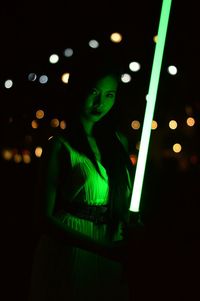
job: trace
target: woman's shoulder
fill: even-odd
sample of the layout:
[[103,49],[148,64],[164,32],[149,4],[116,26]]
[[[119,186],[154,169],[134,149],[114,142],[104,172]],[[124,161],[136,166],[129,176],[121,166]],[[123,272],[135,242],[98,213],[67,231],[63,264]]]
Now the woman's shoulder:
[[57,133],[53,135],[48,138],[47,144],[51,146],[57,147],[61,147],[64,143],[68,143],[69,145],[69,135],[67,134]]
[[53,135],[48,138],[45,142],[46,149],[48,149],[55,150],[60,148],[61,146],[61,141],[59,137],[59,135],[55,134],[57,135]]
[[50,154],[55,154],[60,152],[63,148],[64,145],[66,149],[67,144],[68,145],[69,145],[67,137],[64,136],[64,135],[58,134],[57,134],[50,136],[45,142],[45,151]]

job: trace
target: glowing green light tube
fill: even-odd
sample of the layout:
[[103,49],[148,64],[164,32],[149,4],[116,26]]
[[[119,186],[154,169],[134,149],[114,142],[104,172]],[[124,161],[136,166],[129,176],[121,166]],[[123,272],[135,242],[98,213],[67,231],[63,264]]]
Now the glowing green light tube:
[[158,39],[155,48],[154,56],[148,92],[147,101],[144,118],[142,131],[139,151],[133,188],[130,207],[129,210],[135,212],[139,212],[141,194],[145,168],[148,150],[151,131],[152,124],[157,92],[159,79],[163,55],[166,36],[171,5],[171,0],[163,0],[158,30]]

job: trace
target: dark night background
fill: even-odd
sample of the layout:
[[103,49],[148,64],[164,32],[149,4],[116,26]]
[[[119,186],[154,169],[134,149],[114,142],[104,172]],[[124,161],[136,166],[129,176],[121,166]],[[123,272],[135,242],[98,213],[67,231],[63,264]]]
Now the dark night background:
[[[142,120],[145,108],[145,97],[147,93],[154,51],[153,37],[157,32],[162,1],[98,2],[59,1],[53,2],[38,1],[28,2],[2,3],[0,11],[0,90],[1,100],[0,123],[1,142],[0,147],[1,180],[2,262],[2,271],[4,300],[27,300],[32,260],[35,246],[38,238],[33,228],[32,222],[34,203],[34,193],[39,159],[34,156],[34,148],[43,142],[51,130],[46,123],[40,128],[34,131],[30,125],[36,110],[41,107],[45,109],[49,118],[60,113],[58,104],[64,94],[64,87],[57,78],[69,67],[69,59],[62,57],[63,50],[68,47],[75,49],[75,59],[88,51],[88,41],[94,38],[98,40],[102,49],[114,51],[126,66],[130,60],[135,59],[139,61],[142,67],[138,74],[133,74],[133,80],[128,84],[125,107],[123,112],[124,116],[121,126],[129,138],[133,153],[137,154],[135,147],[142,132],[133,130],[130,125],[132,119]],[[146,238],[136,239],[137,246],[131,246],[131,253],[139,256],[136,264],[130,255],[130,265],[133,271],[129,278],[138,288],[142,300],[200,300],[200,295],[198,291],[199,247],[200,222],[199,217],[199,197],[200,187],[199,182],[200,168],[199,145],[199,123],[200,117],[199,80],[200,54],[198,3],[194,1],[186,2],[173,0],[171,9],[154,119],[158,122],[158,129],[152,132],[143,189],[141,208],[142,217],[150,233]],[[6,147],[20,151],[27,147],[32,155],[31,164],[17,163],[3,159],[2,152]],[[46,85],[28,81],[27,76],[31,71],[40,74],[48,74],[49,80]],[[110,33],[118,31],[123,35],[122,45],[113,45],[109,40]],[[61,58],[57,64],[51,66],[47,59],[51,53],[58,53]],[[170,147],[177,142],[182,144],[182,152],[174,155]],[[172,76],[167,73],[167,68],[170,64],[178,67],[178,75]],[[175,131],[169,130],[168,121],[174,118],[179,124]],[[195,125],[190,129],[184,121],[190,116],[196,119]],[[4,82],[7,78],[12,78],[14,83],[12,89],[5,89]],[[24,141],[27,134],[33,138],[31,144]]]

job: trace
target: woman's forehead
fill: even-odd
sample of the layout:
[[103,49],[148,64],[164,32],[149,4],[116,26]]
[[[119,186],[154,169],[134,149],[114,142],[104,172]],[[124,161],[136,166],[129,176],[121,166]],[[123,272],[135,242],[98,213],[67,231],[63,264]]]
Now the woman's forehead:
[[109,88],[116,89],[117,88],[118,82],[116,78],[112,75],[107,75],[103,76],[96,81],[95,86],[98,87],[105,88]]

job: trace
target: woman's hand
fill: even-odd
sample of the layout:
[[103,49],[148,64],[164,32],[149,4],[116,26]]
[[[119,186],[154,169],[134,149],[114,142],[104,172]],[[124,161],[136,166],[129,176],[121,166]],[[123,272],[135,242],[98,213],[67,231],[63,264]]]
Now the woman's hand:
[[122,228],[124,240],[128,242],[126,243],[129,243],[134,240],[139,238],[144,237],[145,231],[146,233],[145,226],[142,221],[140,216],[139,212],[133,213],[135,212],[131,213],[130,214],[130,221],[128,224],[124,225],[123,230]]

